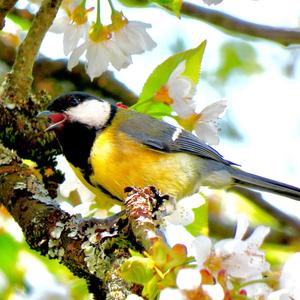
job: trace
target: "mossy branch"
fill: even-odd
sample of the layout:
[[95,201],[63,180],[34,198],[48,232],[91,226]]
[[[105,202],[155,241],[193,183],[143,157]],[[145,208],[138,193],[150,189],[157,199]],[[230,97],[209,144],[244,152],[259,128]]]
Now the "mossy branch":
[[28,98],[33,80],[32,73],[34,61],[39,51],[43,39],[54,19],[56,15],[62,0],[44,0],[38,12],[33,20],[30,28],[26,37],[20,46],[11,71],[6,78],[3,89],[4,91],[1,98],[7,103],[13,103],[20,108],[27,108]]
[[31,248],[52,259],[57,259],[71,270],[76,276],[87,279],[90,292],[94,294],[95,299],[125,299],[130,292],[131,285],[122,279],[119,274],[119,267],[129,255],[128,248],[138,250],[134,237],[126,219],[121,217],[102,220],[94,219],[84,219],[79,215],[72,216],[60,209],[58,204],[49,197],[43,185],[29,168],[23,165],[17,155],[0,144],[0,203],[4,205],[22,229],[27,242]]

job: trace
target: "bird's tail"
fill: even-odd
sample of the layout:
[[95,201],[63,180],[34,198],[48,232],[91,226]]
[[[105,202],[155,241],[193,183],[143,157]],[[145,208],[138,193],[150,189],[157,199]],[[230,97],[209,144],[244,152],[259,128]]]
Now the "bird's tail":
[[246,187],[277,194],[291,198],[300,201],[300,188],[294,187],[294,186],[283,183],[267,178],[246,172],[236,168],[231,168],[230,171],[235,184],[242,187]]

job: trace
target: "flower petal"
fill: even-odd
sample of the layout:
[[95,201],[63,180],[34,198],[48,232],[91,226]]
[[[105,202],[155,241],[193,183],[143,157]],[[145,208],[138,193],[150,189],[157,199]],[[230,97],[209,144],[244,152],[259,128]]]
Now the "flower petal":
[[170,82],[177,79],[177,78],[181,76],[181,75],[184,71],[186,66],[186,62],[185,60],[181,62],[180,62],[174,70],[170,76],[168,82]]
[[269,233],[270,232],[270,228],[265,226],[258,226],[248,238],[247,241],[247,243],[254,245],[254,247],[259,248],[262,244],[264,240]]
[[87,42],[81,45],[73,50],[73,52],[72,52],[68,62],[68,70],[72,71],[71,70],[79,63],[80,56],[81,57],[86,50],[87,48]]
[[227,101],[223,100],[222,100],[215,102],[205,107],[201,112],[201,120],[204,121],[214,121],[220,117],[225,111],[227,107]]
[[197,136],[204,142],[210,145],[216,145],[219,143],[219,139],[218,132],[219,132],[217,124],[216,124],[212,122],[208,122],[198,121],[194,129]]
[[118,70],[125,68],[130,64],[132,63],[131,57],[124,54],[124,53],[113,40],[109,40],[105,42],[104,41],[103,46],[106,47],[108,55],[109,55],[109,59],[114,68],[115,68]]
[[75,49],[79,42],[82,37],[86,36],[87,31],[89,26],[88,23],[86,23],[82,25],[78,25],[73,23],[74,24],[68,24],[65,28],[63,40],[64,54],[67,55]]
[[213,285],[202,285],[202,289],[209,295],[210,299],[217,300],[223,300],[224,298],[224,291],[221,285],[219,284],[215,284]]
[[115,37],[117,41],[120,48],[128,55],[136,54],[140,54],[146,51],[146,50],[150,50],[156,46],[156,44],[145,29],[151,27],[151,25],[142,22],[134,21],[129,21],[127,25],[120,30],[115,33]]
[[[286,289],[282,289],[275,291],[271,293],[267,296],[267,300],[291,300],[290,296],[289,298],[288,290]],[[296,300],[298,300],[297,298]]]
[[65,27],[69,24],[70,20],[66,14],[65,15],[55,18],[54,22],[53,23],[49,29],[49,31],[55,33],[59,34],[64,32],[65,31]]
[[212,247],[212,243],[211,241],[208,237],[204,236],[199,236],[197,237],[196,237],[191,246],[193,253],[194,256],[198,265],[198,268],[203,268],[203,265],[206,260],[210,254],[211,252]]
[[166,288],[161,291],[159,298],[159,300],[168,300],[172,299],[181,300],[187,300],[183,292],[178,289],[174,288]]
[[300,258],[300,252],[297,252],[290,256],[283,266],[282,271],[280,277],[280,287],[288,290],[289,295],[292,299],[299,300],[300,298],[300,278],[299,274]]
[[247,231],[247,230],[249,226],[249,221],[246,215],[242,214],[239,214],[237,218],[237,224],[236,228],[235,239],[237,239],[242,240],[242,239]]
[[195,269],[186,268],[188,269],[183,269],[179,270],[179,271],[176,278],[176,283],[179,289],[186,290],[193,290],[199,288],[201,283],[201,275],[199,271]]
[[86,55],[87,61],[87,72],[92,81],[95,77],[99,77],[103,72],[107,70],[109,62],[109,53],[108,53],[106,48],[104,47],[102,43],[98,43],[90,42],[88,46]]

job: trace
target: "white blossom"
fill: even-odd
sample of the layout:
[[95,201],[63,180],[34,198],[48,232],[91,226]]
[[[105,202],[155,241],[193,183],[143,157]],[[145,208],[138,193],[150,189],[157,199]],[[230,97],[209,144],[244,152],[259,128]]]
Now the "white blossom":
[[200,272],[195,269],[180,269],[178,273],[176,279],[176,283],[179,289],[184,290],[194,290],[200,287],[201,281],[201,276]]
[[[68,6],[65,5],[60,16],[55,19],[53,24],[50,28],[50,31],[57,33],[63,33],[63,47],[65,55],[69,55],[77,46],[81,39],[85,39],[90,25],[87,18],[87,13],[91,10],[87,10],[75,2],[71,2]],[[79,6],[74,6],[77,4]]]
[[86,67],[87,73],[92,80],[96,77],[100,76],[107,69],[110,62],[117,70],[127,67],[131,62],[130,57],[126,56],[122,50],[117,46],[115,42],[110,39],[103,41],[99,42],[95,42],[89,39],[87,41],[75,49],[72,53],[68,62],[68,69],[70,70],[77,65],[81,56],[85,53],[86,61]]
[[177,202],[176,205],[175,209],[171,214],[166,216],[164,219],[168,222],[175,225],[181,225],[185,226],[189,224],[193,223],[195,217],[194,214],[193,209],[197,208],[204,204],[204,200],[202,196],[198,193],[195,194],[191,196],[187,197],[186,197]]
[[[257,227],[249,238],[242,240],[242,239],[245,234],[247,229],[244,218],[240,222],[238,217],[237,230],[237,235],[232,239],[225,239],[218,242],[213,246],[210,240],[206,237],[201,236],[196,238],[192,245],[195,257],[201,269],[210,257],[218,258],[219,263],[221,264],[221,268],[226,270],[227,274],[233,277],[243,279],[248,279],[255,276],[259,276],[264,272],[269,271],[269,265],[266,261],[264,252],[258,249],[269,232],[269,228],[262,226]],[[243,230],[239,229],[239,223],[241,222]]]
[[199,268],[200,269],[204,268],[204,264],[210,255],[212,250],[212,242],[208,237],[204,236],[199,236],[195,238],[195,239],[192,243],[192,248],[193,254],[196,260],[197,264]]
[[209,297],[214,300],[223,300],[224,298],[224,291],[221,285],[219,284],[216,284],[212,285],[202,285],[202,288]]
[[283,266],[281,273],[279,282],[280,286],[280,288],[284,290],[285,293],[281,294],[280,298],[281,297],[285,297],[282,295],[286,295],[284,296],[290,298],[284,298],[282,299],[287,299],[300,300],[300,278],[299,274],[300,260],[300,252],[297,252],[290,256]]
[[289,294],[287,289],[282,289],[275,291],[269,294],[266,299],[269,300],[292,300],[292,298],[290,298]]
[[263,276],[262,274],[258,274],[252,277],[249,277],[241,281],[241,284],[246,283],[251,283],[244,286],[243,289],[246,293],[248,298],[249,297],[251,299],[266,299],[266,298],[272,291],[272,290],[266,283],[262,282],[252,283],[250,282],[252,281],[263,281]]
[[185,295],[184,294],[180,289],[174,288],[166,288],[162,290],[159,297],[159,300],[168,300],[172,299],[181,300],[187,300]]
[[116,42],[122,51],[128,55],[139,54],[143,53],[143,52],[151,50],[156,47],[156,43],[152,39],[145,29],[151,28],[151,25],[149,24],[137,21],[128,21],[125,25],[118,30],[114,31],[114,38]]
[[167,288],[161,291],[160,295],[159,300],[168,300],[172,299],[181,300],[186,300],[190,299],[186,292],[192,292],[194,291],[199,293],[199,297],[206,295],[210,297],[211,299],[216,300],[224,300],[224,292],[222,286],[218,284],[210,285],[201,285],[201,275],[199,271],[195,269],[181,269],[178,273],[176,279],[176,284],[178,288]]
[[162,86],[155,96],[156,100],[167,104],[171,106],[174,112],[181,118],[187,118],[195,112],[196,107],[196,103],[193,99],[195,92],[195,84],[187,77],[182,75],[185,69],[185,60],[177,66],[171,74],[166,85]]
[[221,100],[211,104],[207,106],[200,112],[199,117],[194,127],[195,133],[201,140],[208,144],[213,145],[217,145],[219,142],[219,128],[218,121],[221,117],[225,111],[227,106],[227,101]]

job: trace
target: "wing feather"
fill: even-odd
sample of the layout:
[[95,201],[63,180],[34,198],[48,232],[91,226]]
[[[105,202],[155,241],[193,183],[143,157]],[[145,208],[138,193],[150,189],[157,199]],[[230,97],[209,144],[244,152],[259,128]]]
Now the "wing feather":
[[221,162],[228,165],[232,165],[233,163],[223,158],[223,156],[211,147],[203,142],[193,134],[183,129],[180,133],[177,127],[174,126],[162,121],[143,114],[141,114],[131,110],[118,108],[120,116],[120,125],[119,129],[140,143],[159,151],[168,152],[182,152],[187,153]]

